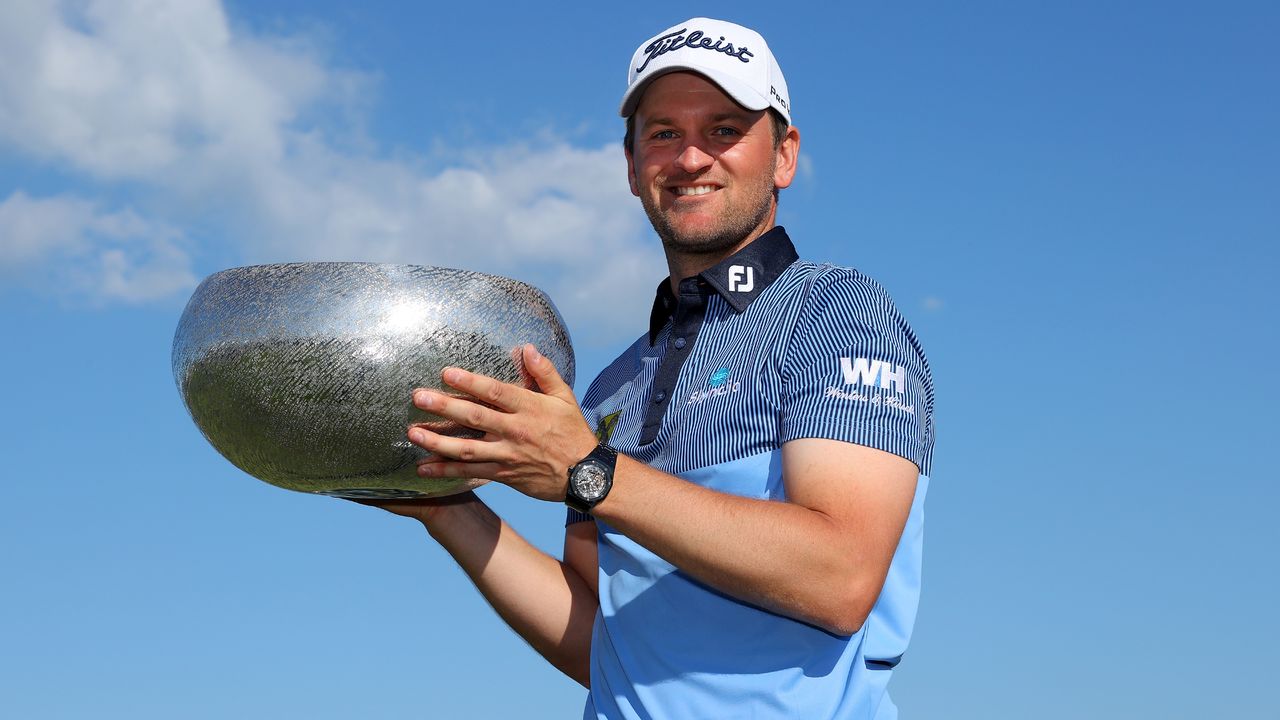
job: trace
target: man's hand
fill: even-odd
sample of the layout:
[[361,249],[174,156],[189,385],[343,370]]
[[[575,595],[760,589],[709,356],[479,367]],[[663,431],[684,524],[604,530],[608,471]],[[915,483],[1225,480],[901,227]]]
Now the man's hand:
[[438,434],[425,425],[416,425],[409,430],[409,440],[433,454],[419,465],[418,474],[424,477],[456,477],[483,478],[498,481],[534,498],[559,502],[565,499],[568,469],[590,453],[597,441],[583,417],[571,388],[563,381],[553,364],[530,344],[522,348],[523,366],[541,393],[457,368],[447,368],[441,373],[444,384],[471,397],[461,398],[426,389],[416,389],[413,396],[416,407],[484,434],[481,438],[460,438]]
[[456,507],[480,502],[473,492],[468,492],[434,498],[390,500],[372,499],[352,499],[352,501],[363,505],[380,508],[394,514],[417,520],[429,529],[432,523],[439,514]]

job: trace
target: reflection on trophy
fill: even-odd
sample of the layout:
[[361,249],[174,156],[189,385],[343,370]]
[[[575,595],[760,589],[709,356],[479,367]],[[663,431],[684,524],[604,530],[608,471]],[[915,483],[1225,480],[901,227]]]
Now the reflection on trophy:
[[511,279],[468,271],[422,266],[351,263],[298,263],[237,268],[215,273],[199,285],[183,313],[174,338],[172,362],[176,382],[193,419],[210,443],[237,467],[266,482],[288,489],[351,498],[409,498],[447,495],[476,487],[483,480],[417,477],[416,464],[427,454],[405,438],[410,424],[433,423],[433,429],[458,436],[476,433],[414,408],[410,392],[417,387],[441,388],[440,375],[445,366],[455,366],[517,384],[526,384],[518,347],[533,342],[572,385],[575,361],[568,333],[555,307],[541,290]]

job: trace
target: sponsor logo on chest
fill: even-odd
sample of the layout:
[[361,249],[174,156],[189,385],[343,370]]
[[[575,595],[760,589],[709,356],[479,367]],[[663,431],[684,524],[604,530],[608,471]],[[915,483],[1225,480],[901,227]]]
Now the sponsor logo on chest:
[[709,399],[739,392],[741,388],[741,381],[731,380],[729,368],[725,367],[716,371],[708,380],[707,387],[703,389],[695,390],[689,397],[686,404],[690,406],[699,404]]

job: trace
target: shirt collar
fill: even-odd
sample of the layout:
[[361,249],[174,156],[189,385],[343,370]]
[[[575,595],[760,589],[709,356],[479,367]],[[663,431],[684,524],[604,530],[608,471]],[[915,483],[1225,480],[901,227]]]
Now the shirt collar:
[[[681,284],[692,283],[714,289],[737,313],[741,313],[794,262],[798,259],[798,255],[783,226],[775,226],[729,257],[692,278],[685,279]],[[669,279],[665,279],[658,285],[650,319],[649,343],[653,346],[660,331],[677,307],[677,300],[670,287]]]

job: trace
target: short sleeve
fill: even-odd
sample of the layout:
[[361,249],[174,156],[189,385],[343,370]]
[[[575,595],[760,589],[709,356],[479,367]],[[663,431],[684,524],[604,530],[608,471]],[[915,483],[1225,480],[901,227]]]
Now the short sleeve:
[[854,269],[823,266],[810,283],[804,303],[786,349],[782,362],[781,443],[800,438],[826,438],[872,447],[904,457],[916,464],[922,474],[929,475],[934,434],[933,387],[928,363],[916,336],[882,287]]

